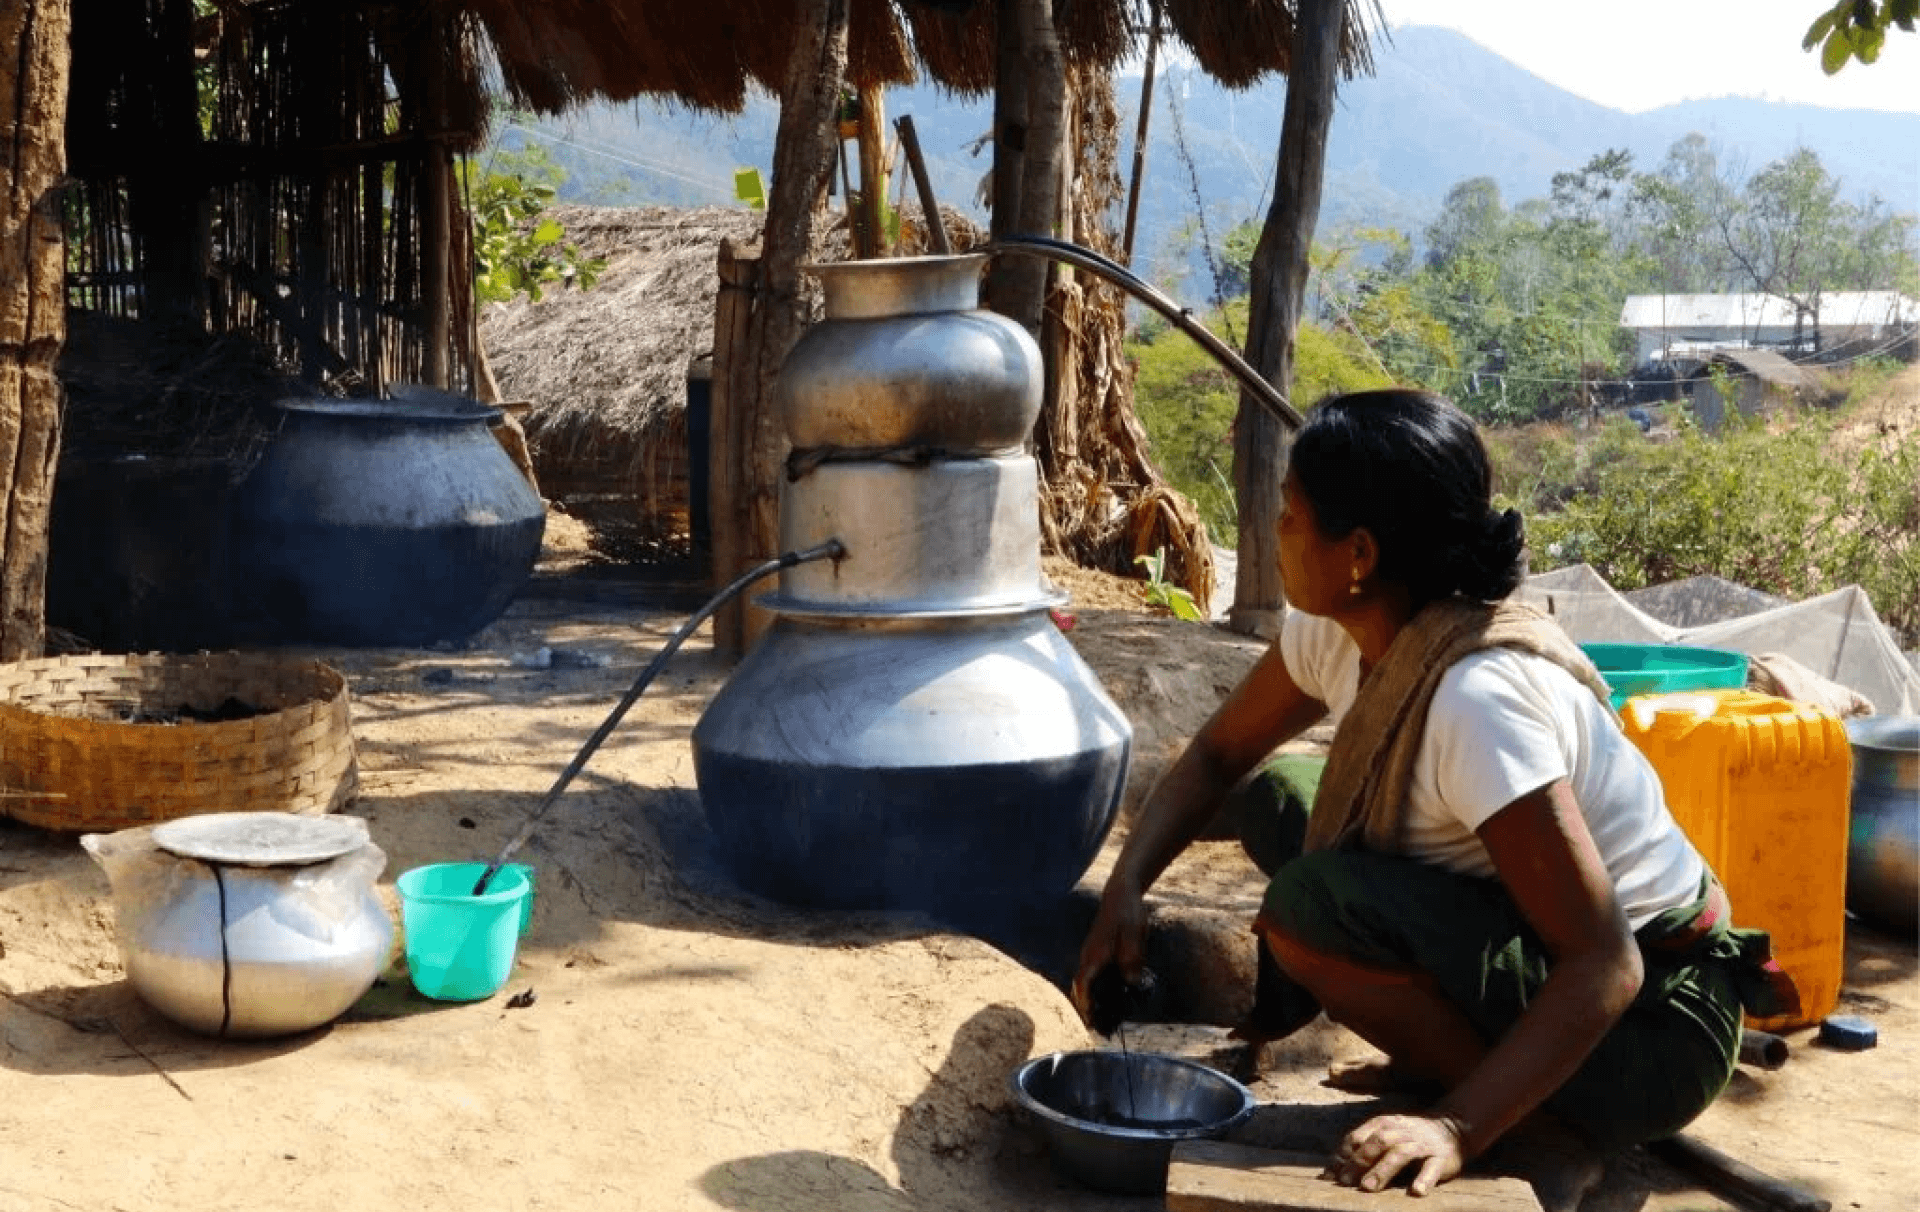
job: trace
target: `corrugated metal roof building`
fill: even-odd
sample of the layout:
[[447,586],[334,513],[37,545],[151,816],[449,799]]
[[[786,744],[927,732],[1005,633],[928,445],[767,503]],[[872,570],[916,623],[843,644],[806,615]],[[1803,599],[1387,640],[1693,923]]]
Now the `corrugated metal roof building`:
[[1799,315],[1794,304],[1779,296],[1757,293],[1628,296],[1623,306],[1620,324],[1636,333],[1636,363],[1682,354],[1699,355],[1720,347],[1791,346],[1797,341],[1805,348],[1831,349],[1842,344],[1890,342],[1920,323],[1920,302],[1894,291],[1828,292],[1820,296],[1818,314]]

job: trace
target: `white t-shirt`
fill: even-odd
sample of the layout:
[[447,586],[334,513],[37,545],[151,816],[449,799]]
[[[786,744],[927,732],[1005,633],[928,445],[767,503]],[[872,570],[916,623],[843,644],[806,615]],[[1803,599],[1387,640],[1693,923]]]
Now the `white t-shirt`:
[[[1547,658],[1512,649],[1485,649],[1463,658],[1444,674],[1433,698],[1410,789],[1404,851],[1410,857],[1476,877],[1497,874],[1476,829],[1506,805],[1561,778],[1567,778],[1632,928],[1637,929],[1660,912],[1695,899],[1704,870],[1703,860],[1669,813],[1655,769],[1624,734],[1611,710],[1569,673]],[[1350,636],[1332,619],[1289,611],[1280,638],[1282,657],[1297,686],[1326,705],[1337,725],[1358,694],[1360,652]]]

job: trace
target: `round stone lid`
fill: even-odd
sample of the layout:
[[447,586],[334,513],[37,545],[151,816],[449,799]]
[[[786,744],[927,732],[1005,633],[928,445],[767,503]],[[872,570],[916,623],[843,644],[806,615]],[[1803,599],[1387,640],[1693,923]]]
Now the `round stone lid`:
[[177,855],[209,862],[256,866],[305,865],[329,860],[352,852],[369,843],[367,823],[360,818],[334,815],[303,815],[279,812],[210,813],[177,819],[155,827],[151,836],[157,847]]

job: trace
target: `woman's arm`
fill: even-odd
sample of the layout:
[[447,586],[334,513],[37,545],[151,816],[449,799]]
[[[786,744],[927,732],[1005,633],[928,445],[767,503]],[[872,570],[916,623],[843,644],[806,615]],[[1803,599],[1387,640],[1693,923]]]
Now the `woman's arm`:
[[1086,1014],[1088,982],[1109,962],[1117,962],[1123,974],[1132,977],[1141,969],[1145,892],[1173,860],[1200,834],[1227,794],[1262,758],[1324,716],[1325,705],[1309,696],[1294,682],[1275,644],[1266,653],[1204,725],[1151,792],[1136,821],[1104,889],[1101,906],[1083,948],[1073,987],[1074,1002]]
[[1486,821],[1478,831],[1500,878],[1553,958],[1547,980],[1526,1010],[1467,1077],[1424,1116],[1405,1118],[1437,1121],[1446,1131],[1429,1131],[1395,1117],[1380,1117],[1358,1128],[1343,1145],[1335,1177],[1377,1190],[1408,1165],[1423,1162],[1414,1187],[1422,1192],[1443,1181],[1543,1103],[1570,1078],[1637,995],[1643,978],[1642,959],[1609,877],[1567,782],[1563,779],[1514,801]]
[[1563,779],[1512,803],[1484,823],[1478,832],[1504,885],[1553,958],[1547,980],[1531,1004],[1471,1076],[1441,1101],[1438,1110],[1461,1121],[1468,1156],[1476,1154],[1551,1096],[1571,1076],[1635,998],[1644,976],[1641,956],[1610,879],[1568,783]]

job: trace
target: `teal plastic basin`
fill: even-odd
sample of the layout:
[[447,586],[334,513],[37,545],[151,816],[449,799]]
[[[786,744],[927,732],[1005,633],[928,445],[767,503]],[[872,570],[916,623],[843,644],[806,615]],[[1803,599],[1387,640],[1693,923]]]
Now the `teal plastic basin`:
[[1692,646],[1620,643],[1584,643],[1579,646],[1594,663],[1612,691],[1611,704],[1617,712],[1628,698],[1641,695],[1712,689],[1739,689],[1746,685],[1749,658],[1742,652]]
[[530,921],[533,896],[532,870],[524,864],[502,865],[482,896],[471,896],[472,889],[488,864],[475,862],[430,865],[407,870],[395,880],[401,901],[406,957],[412,983],[422,995],[436,1000],[473,1002],[498,993],[511,973],[519,939]]

